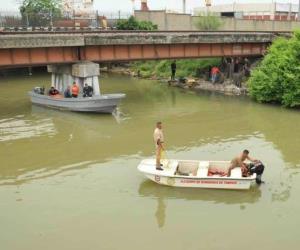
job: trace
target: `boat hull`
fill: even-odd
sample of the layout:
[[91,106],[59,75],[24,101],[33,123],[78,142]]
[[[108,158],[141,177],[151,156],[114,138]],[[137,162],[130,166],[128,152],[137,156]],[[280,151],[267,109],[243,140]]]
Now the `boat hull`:
[[146,174],[145,176],[149,179],[155,182],[155,183],[167,186],[179,187],[190,188],[195,188],[218,189],[226,189],[245,190],[249,189],[253,181],[251,180],[246,180],[218,178],[194,178],[186,177],[188,178],[178,177],[167,177],[158,175]]
[[42,95],[35,93],[32,91],[28,93],[30,97],[32,103],[36,105],[47,107],[54,109],[71,111],[76,112],[102,113],[112,113],[118,105],[122,99],[127,95],[123,94],[111,94],[92,97],[84,98],[81,97],[77,98],[59,98]]
[[[225,167],[230,165],[230,161],[188,161],[170,160],[166,162],[163,162],[163,171],[156,170],[155,163],[155,159],[146,159],[141,162],[138,167],[138,170],[142,173],[149,179],[158,184],[162,185],[175,187],[194,188],[219,189],[245,190],[249,189],[256,178],[256,173],[248,177],[242,177],[241,170],[242,169],[238,168],[232,170],[230,177],[226,176],[221,176],[217,175],[209,176],[208,171],[209,167],[214,166]],[[196,173],[195,175],[184,175],[178,174],[178,166],[183,162],[187,165],[193,166],[197,166]]]

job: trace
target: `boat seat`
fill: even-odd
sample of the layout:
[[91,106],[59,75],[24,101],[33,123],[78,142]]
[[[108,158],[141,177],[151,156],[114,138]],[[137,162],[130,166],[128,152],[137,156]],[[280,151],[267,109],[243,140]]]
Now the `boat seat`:
[[231,177],[234,178],[241,178],[242,176],[242,172],[240,167],[237,167],[231,170]]
[[176,171],[178,164],[178,162],[177,161],[169,160],[167,161],[162,161],[163,166],[162,167],[164,170],[163,171],[165,174],[174,175]]
[[200,161],[197,173],[198,178],[199,177],[206,177],[208,176],[209,162],[207,161]]
[[207,161],[200,161],[199,166],[199,168],[209,168],[209,162]]
[[186,176],[190,176],[197,175],[198,168],[198,162],[196,161],[179,161],[178,164],[178,166],[176,170],[176,174],[179,175]]
[[208,168],[199,168],[197,174],[198,177],[207,177],[208,175]]

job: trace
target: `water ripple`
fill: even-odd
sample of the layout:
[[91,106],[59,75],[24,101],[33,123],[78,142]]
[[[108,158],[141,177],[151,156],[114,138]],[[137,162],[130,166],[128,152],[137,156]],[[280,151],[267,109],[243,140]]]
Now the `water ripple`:
[[25,119],[24,116],[16,116],[12,118],[0,119],[0,142],[16,140],[29,138],[36,137],[44,135],[55,135],[57,132],[51,118],[46,118],[37,120],[33,120]]
[[9,185],[19,185],[25,183],[29,181],[43,179],[61,174],[62,173],[73,170],[78,170],[86,167],[95,162],[92,161],[85,161],[81,162],[62,166],[55,169],[51,169],[46,167],[39,169],[26,172],[24,174],[18,175],[20,176],[9,178],[11,179],[0,180],[0,186]]

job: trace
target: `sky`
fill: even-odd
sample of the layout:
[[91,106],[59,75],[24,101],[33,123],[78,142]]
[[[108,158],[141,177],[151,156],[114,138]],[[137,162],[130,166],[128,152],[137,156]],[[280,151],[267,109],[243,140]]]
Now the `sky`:
[[[94,5],[97,10],[104,12],[116,12],[120,10],[122,12],[128,12],[132,11],[132,0],[94,0]],[[148,4],[151,9],[166,9],[170,10],[179,11],[182,9],[182,0],[148,0]],[[0,0],[0,11],[18,10],[18,3],[21,0]],[[187,12],[191,13],[191,11],[194,7],[203,6],[206,0],[186,0],[187,4]],[[244,3],[248,3],[272,2],[272,0],[236,0],[234,2]],[[234,0],[212,0],[213,5],[229,3],[233,3]],[[300,0],[279,0],[276,2],[285,3],[298,3]],[[136,4],[136,9],[139,9],[140,5],[140,0],[135,0]]]

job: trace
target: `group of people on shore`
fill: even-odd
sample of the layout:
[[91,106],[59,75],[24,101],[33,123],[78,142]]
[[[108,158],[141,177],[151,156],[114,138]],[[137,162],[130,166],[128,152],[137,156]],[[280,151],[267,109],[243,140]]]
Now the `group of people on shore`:
[[[231,79],[234,85],[238,87],[242,87],[242,80],[243,76],[248,77],[250,76],[250,62],[248,58],[224,58],[220,66],[215,65],[213,66],[208,67],[208,78],[213,84],[218,83],[222,83],[222,79]],[[171,81],[175,81],[176,72],[177,68],[176,60],[175,60],[170,64],[171,70]]]
[[209,67],[208,75],[209,73],[209,78],[213,84],[218,83],[216,82],[221,82],[221,78],[226,79],[224,78],[231,79],[232,79],[234,86],[235,84],[238,88],[242,86],[242,80],[243,76],[248,77],[250,76],[250,66],[251,66],[248,58],[224,58],[220,67],[220,68],[217,66]]
[[[69,86],[65,89],[63,94],[64,98],[78,98],[80,91],[80,89],[76,82],[75,83],[74,81],[72,86]],[[88,85],[89,84],[85,84],[83,88],[83,97],[92,97],[93,95],[93,87]],[[55,96],[60,95],[60,92],[53,86],[52,85],[48,92],[48,95],[51,96]]]

